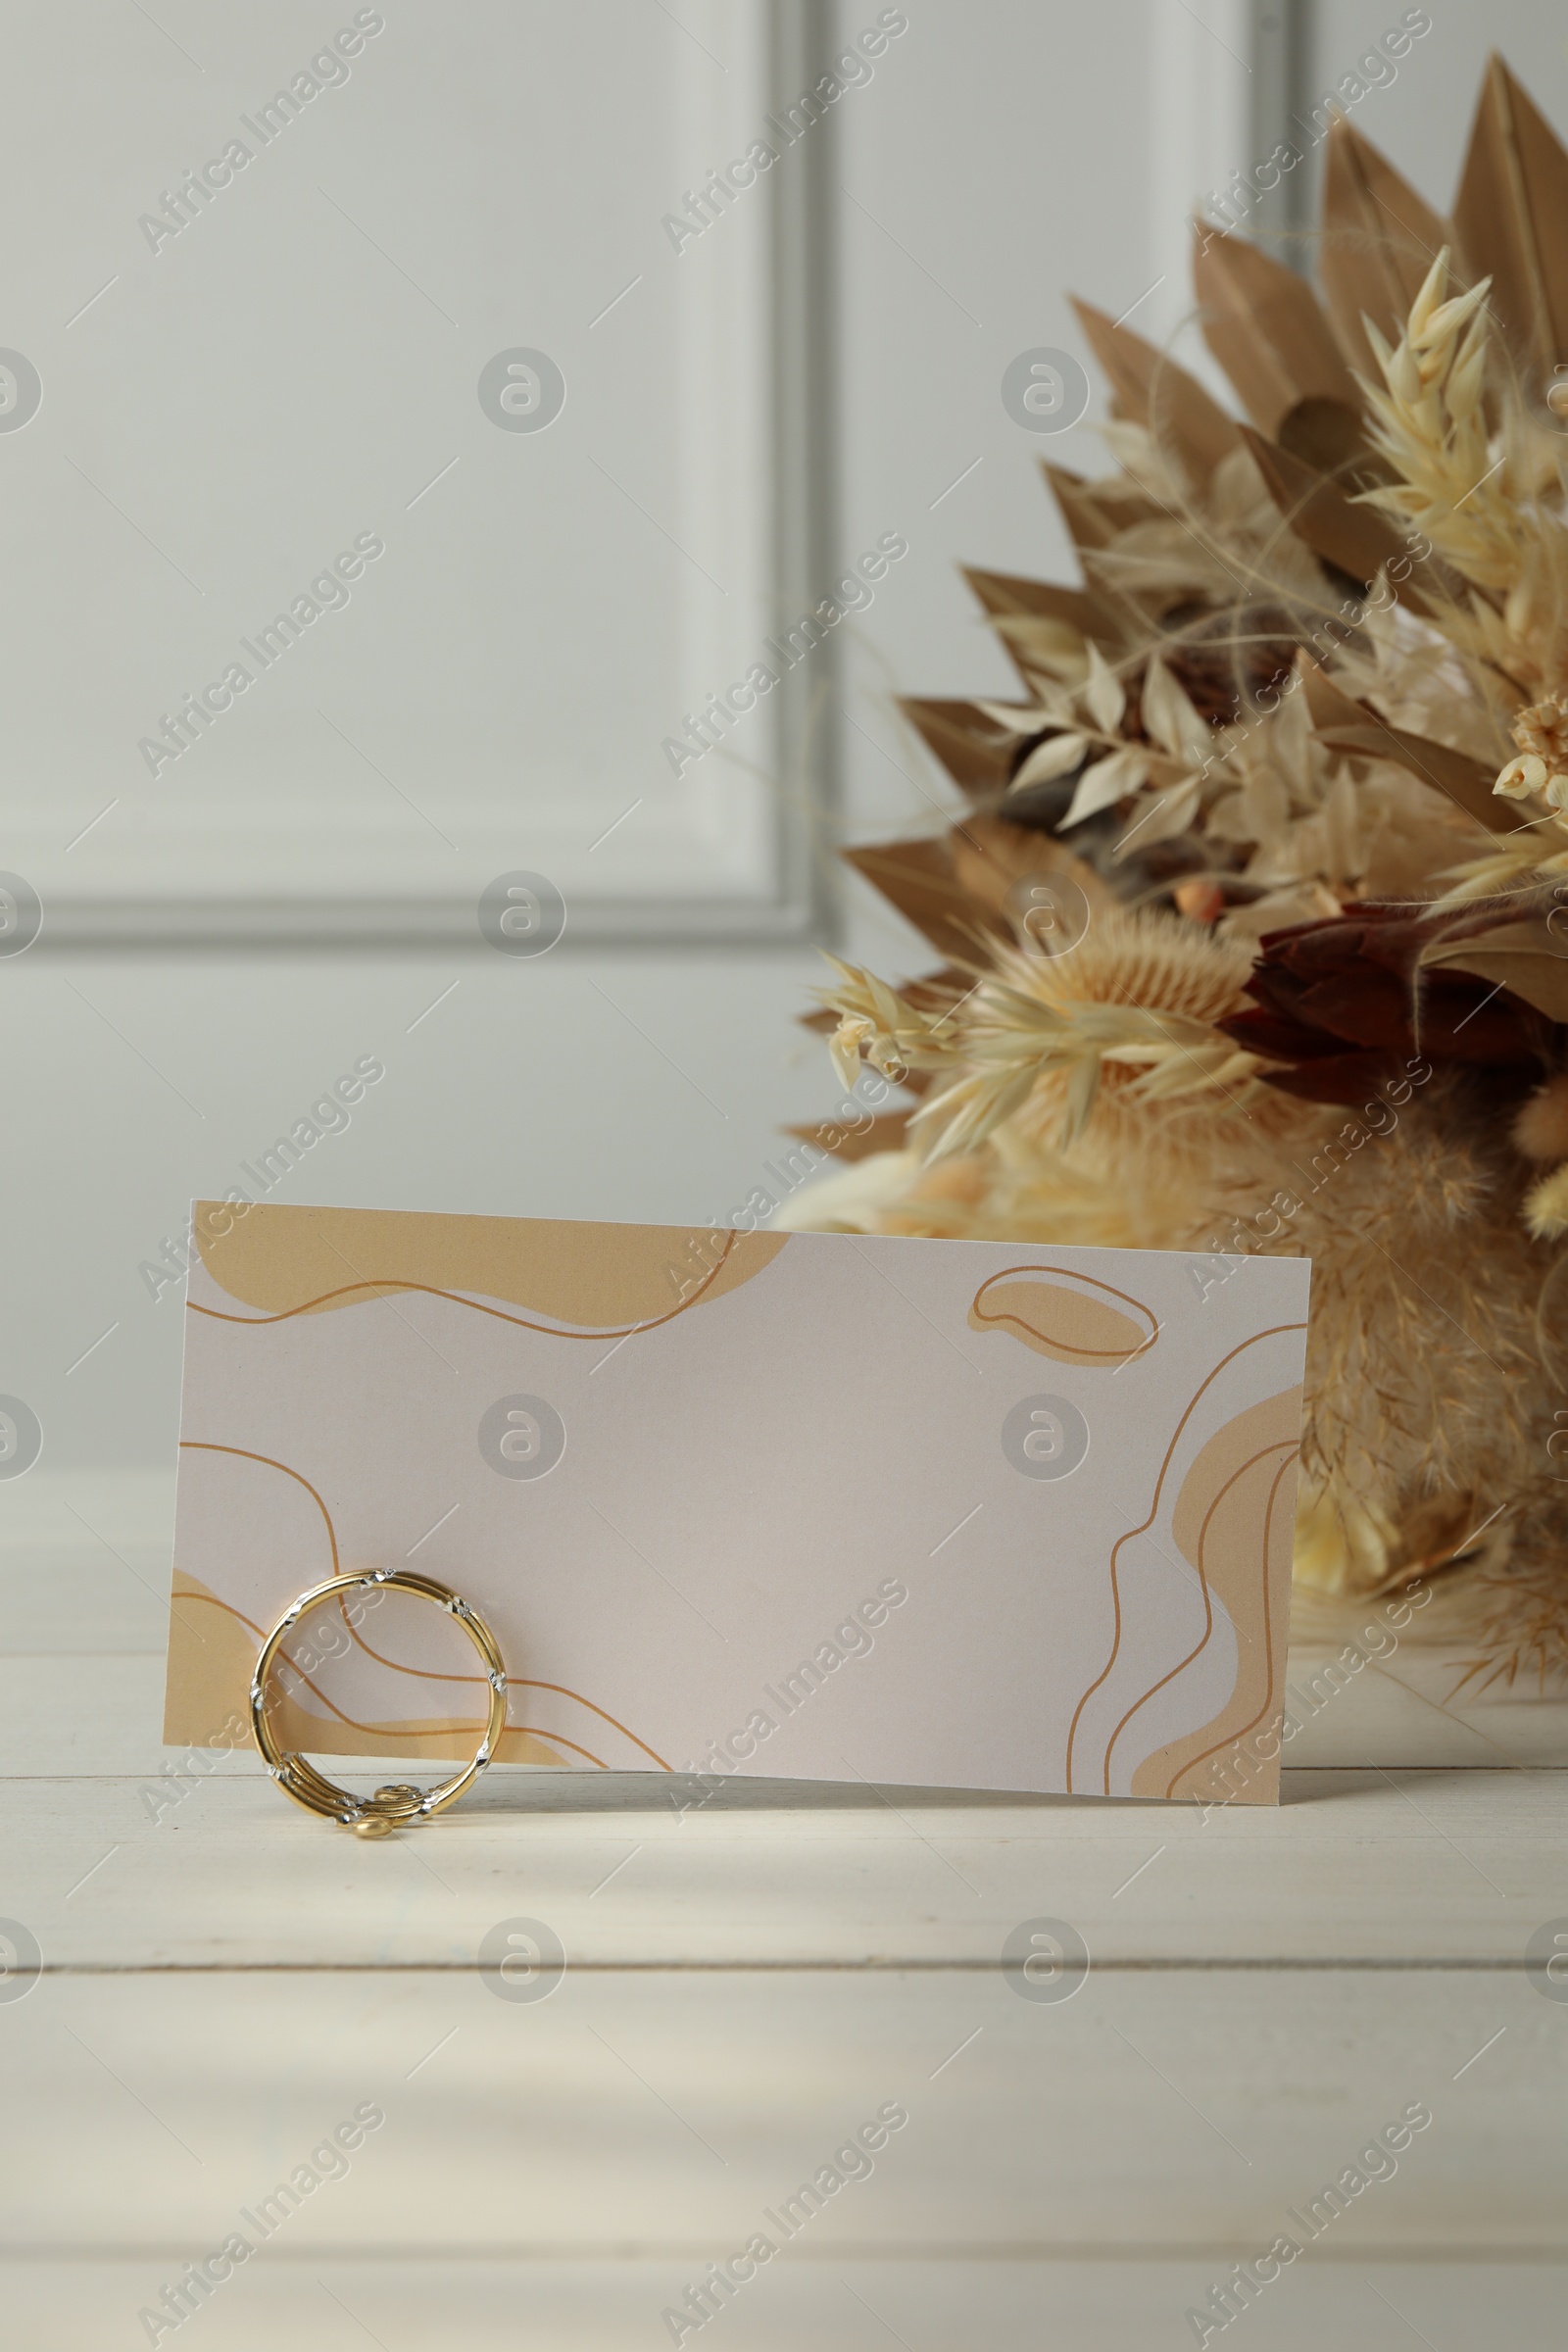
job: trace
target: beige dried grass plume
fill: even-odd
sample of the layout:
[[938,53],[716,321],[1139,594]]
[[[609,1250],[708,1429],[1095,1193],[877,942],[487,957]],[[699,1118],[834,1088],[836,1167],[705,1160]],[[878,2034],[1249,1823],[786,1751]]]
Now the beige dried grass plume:
[[1243,1007],[1252,953],[1246,942],[1212,937],[1175,917],[1112,909],[1096,918],[1076,949],[1048,956],[997,942],[991,963],[937,1015],[923,1012],[868,972],[833,959],[842,985],[819,993],[842,1017],[831,1046],[839,1076],[852,1085],[861,1051],[885,1074],[906,1069],[942,1072],[949,1082],[928,1097],[910,1122],[910,1137],[928,1162],[978,1150],[1006,1122],[1032,1142],[1066,1150],[1079,1141],[1093,1113],[1107,1141],[1207,1155],[1244,1132],[1280,1132],[1302,1124],[1301,1108],[1257,1083],[1260,1057],[1237,1048],[1215,1025]]
[[1369,321],[1367,335],[1385,381],[1382,389],[1360,378],[1373,422],[1371,437],[1396,478],[1391,485],[1364,494],[1366,500],[1415,527],[1476,586],[1506,592],[1519,572],[1518,503],[1503,480],[1508,454],[1494,455],[1485,409],[1489,322],[1485,305],[1492,281],[1484,279],[1464,293],[1446,299],[1450,258],[1446,247],[1437,256],[1409,313],[1402,338],[1394,349]]

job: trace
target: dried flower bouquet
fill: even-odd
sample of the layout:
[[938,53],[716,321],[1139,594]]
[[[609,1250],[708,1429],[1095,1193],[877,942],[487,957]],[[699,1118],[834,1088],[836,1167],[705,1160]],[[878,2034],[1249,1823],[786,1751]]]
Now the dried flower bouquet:
[[1247,417],[1235,418],[1170,358],[1081,303],[1081,325],[1113,390],[1109,477],[1044,468],[1083,569],[1077,589],[976,571],[967,575],[1021,679],[1021,701],[909,701],[904,710],[969,803],[949,833],[847,853],[932,944],[940,967],[902,988],[842,962],[817,1016],[847,1082],[864,1057],[907,1087],[907,1106],[876,1122],[877,1150],[797,1198],[788,1221],[838,1230],[1176,1248],[1211,1282],[1252,1250],[1309,1253],[1316,1268],[1296,1576],[1320,1592],[1361,1596],[1442,1573],[1436,1622],[1474,1638],[1482,1675],[1555,1677],[1568,1667],[1568,1336],[1561,1244],[1568,1219],[1568,155],[1499,59],[1491,63],[1451,221],[1444,223],[1347,121],[1329,134],[1316,289],[1268,251],[1199,224],[1194,277],[1202,330]]

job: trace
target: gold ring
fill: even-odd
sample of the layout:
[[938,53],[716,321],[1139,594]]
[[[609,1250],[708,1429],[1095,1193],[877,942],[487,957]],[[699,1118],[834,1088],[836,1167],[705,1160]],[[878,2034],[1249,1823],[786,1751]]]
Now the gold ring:
[[[508,1687],[504,1662],[494,1636],[486,1622],[455,1592],[432,1578],[403,1569],[333,1577],[300,1594],[273,1626],[259,1654],[249,1692],[254,1740],[270,1776],[292,1799],[317,1815],[334,1820],[365,1838],[384,1838],[395,1827],[429,1817],[457,1800],[491,1760],[506,1719]],[[321,1600],[350,1592],[377,1589],[402,1590],[436,1602],[464,1626],[484,1663],[489,1690],[489,1719],[475,1755],[449,1781],[425,1791],[408,1784],[386,1785],[368,1797],[359,1797],[324,1778],[303,1755],[278,1750],[267,1719],[267,1689],[278,1648],[295,1624]]]

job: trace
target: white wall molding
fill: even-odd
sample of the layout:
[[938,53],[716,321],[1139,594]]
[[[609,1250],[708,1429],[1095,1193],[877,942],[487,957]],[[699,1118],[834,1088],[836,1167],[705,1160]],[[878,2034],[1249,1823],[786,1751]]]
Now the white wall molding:
[[1224,220],[1226,193],[1242,233],[1263,241],[1295,263],[1301,254],[1290,233],[1298,226],[1296,175],[1282,172],[1274,189],[1258,189],[1255,177],[1290,134],[1291,110],[1297,104],[1310,0],[1152,0],[1152,77],[1149,197],[1152,268],[1160,280],[1137,317],[1140,331],[1161,343],[1178,339],[1182,363],[1231,399],[1193,323],[1192,220],[1200,211]]
[[[829,380],[831,112],[678,251],[660,223],[822,71],[826,0],[699,0],[628,29],[613,90],[592,78],[592,27],[484,1],[463,40],[394,20],[232,191],[149,256],[124,190],[174,180],[168,155],[211,147],[228,100],[138,64],[165,108],[150,154],[107,158],[92,229],[118,278],[71,334],[52,319],[87,238],[74,219],[36,238],[39,287],[20,289],[14,334],[42,371],[46,401],[27,434],[0,443],[14,533],[10,806],[4,859],[44,901],[41,950],[242,946],[482,948],[475,904],[497,872],[544,872],[566,899],[568,942],[771,944],[816,936],[824,917],[813,837],[831,788],[829,731],[808,722],[835,671],[831,637],[678,777],[660,747],[829,591],[834,559]],[[362,521],[386,538],[385,556],[220,718],[152,776],[138,748],[316,575]],[[536,343],[561,360],[568,404],[547,434],[497,432],[474,396],[479,367],[498,347]],[[215,74],[242,89],[277,72],[276,41],[222,0],[212,25]],[[78,108],[83,135],[121,105],[125,61],[107,48]],[[27,58],[41,142],[74,93]],[[514,112],[494,92],[532,76],[560,97]],[[252,374],[236,388],[229,353],[254,331]],[[73,634],[76,675],[51,678]]]

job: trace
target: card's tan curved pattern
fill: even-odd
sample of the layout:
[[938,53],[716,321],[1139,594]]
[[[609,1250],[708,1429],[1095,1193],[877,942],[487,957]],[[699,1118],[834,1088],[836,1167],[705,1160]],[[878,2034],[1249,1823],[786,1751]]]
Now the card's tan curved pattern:
[[[249,1686],[266,1628],[176,1567],[173,1582],[172,1614],[165,1739],[210,1745],[213,1725],[199,1735],[188,1727],[211,1718],[220,1727],[232,1714],[247,1720]],[[495,1751],[497,1760],[559,1766],[577,1760],[604,1769],[671,1769],[664,1758],[610,1712],[565,1686],[509,1673],[511,1690],[549,1693],[545,1706],[564,1701],[583,1712],[583,1740],[575,1740],[555,1730],[508,1722]],[[283,1682],[274,1701],[273,1720],[281,1744],[308,1752],[320,1746],[322,1731],[334,1721],[364,1737],[363,1752],[451,1757],[453,1739],[483,1725],[482,1707],[469,1720],[412,1718],[382,1725],[346,1714],[306,1671],[291,1662],[293,1674],[319,1703],[319,1712],[301,1705]],[[312,1557],[296,1570],[301,1586],[344,1573],[333,1519],[317,1488],[290,1465],[248,1449],[183,1440],[180,1451],[224,1456],[282,1474],[315,1504],[327,1543],[330,1565]],[[478,1674],[439,1674],[389,1657],[367,1642],[338,1597],[347,1638],[365,1654],[394,1675],[451,1686],[480,1685]],[[194,1623],[203,1603],[220,1612],[215,1631]],[[609,1758],[596,1751],[609,1744]]]
[[[1075,1746],[1085,1708],[1111,1677],[1130,1631],[1124,1617],[1118,1563],[1122,1547],[1135,1538],[1147,1534],[1159,1517],[1166,1479],[1179,1445],[1204,1396],[1232,1363],[1261,1345],[1288,1332],[1304,1331],[1304,1325],[1277,1325],[1251,1335],[1213,1365],[1184,1408],[1168,1442],[1147,1516],[1139,1525],[1126,1531],[1112,1546],[1107,1566],[1113,1610],[1113,1632],[1109,1653],[1099,1675],[1087,1686],[1079,1699],[1068,1732],[1066,1762],[1066,1789],[1071,1794],[1075,1787]],[[1110,1748],[1127,1718],[1114,1730],[1102,1755],[1102,1791],[1110,1794]],[[1179,1494],[1183,1496],[1213,1440],[1206,1441],[1190,1469]],[[1292,1444],[1298,1443],[1300,1391],[1281,1392],[1295,1396],[1298,1418],[1292,1432]],[[1200,1524],[1211,1498],[1211,1492],[1198,1511]],[[1143,1694],[1146,1699],[1169,1678],[1165,1677]],[[1221,1440],[1232,1423],[1227,1422],[1215,1436]],[[1198,1653],[1196,1649],[1183,1663],[1188,1665]],[[1236,1458],[1245,1460],[1245,1448]]]
[[[1197,1562],[1203,1600],[1204,1628],[1197,1642],[1142,1693],[1120,1718],[1105,1748],[1104,1764],[1107,1791],[1115,1746],[1143,1708],[1203,1655],[1213,1638],[1215,1588],[1209,1576],[1216,1562],[1209,1555],[1209,1535],[1218,1522],[1217,1545],[1225,1541],[1250,1547],[1265,1540],[1274,1492],[1285,1466],[1279,1463],[1280,1446],[1262,1448],[1238,1465],[1214,1493],[1199,1534]],[[1260,1592],[1266,1642],[1270,1597],[1265,1580]],[[1239,1640],[1243,1638],[1225,1594],[1220,1601]],[[1218,1718],[1216,1712],[1195,1734],[1201,1737]],[[1268,1474],[1261,1480],[1254,1475],[1261,1464]]]
[[[262,1637],[204,1585],[176,1567],[172,1579],[164,1734],[165,1741],[199,1746],[249,1742],[249,1687]],[[227,1741],[220,1740],[226,1725]]]
[[408,1290],[428,1292],[470,1304],[496,1298],[543,1317],[560,1335],[601,1338],[659,1327],[678,1314],[732,1292],[765,1267],[788,1245],[789,1235],[763,1233],[715,1235],[707,1262],[690,1254],[688,1229],[462,1216],[419,1217],[389,1211],[252,1206],[241,1216],[225,1203],[198,1202],[194,1222],[201,1261],[217,1283],[239,1303],[261,1311],[234,1320],[264,1322],[326,1311]]
[[[1301,1391],[1294,1387],[1243,1410],[1207,1440],[1187,1472],[1173,1509],[1170,1531],[1178,1546],[1200,1575],[1204,1593],[1205,1627],[1201,1641],[1129,1708],[1106,1745],[1106,1775],[1115,1744],[1143,1705],[1202,1653],[1213,1631],[1213,1599],[1219,1599],[1239,1633],[1238,1674],[1225,1707],[1203,1724],[1141,1761],[1132,1778],[1133,1794],[1170,1794],[1182,1771],[1263,1720],[1283,1676],[1284,1630],[1272,1605],[1282,1568],[1288,1573],[1294,1514],[1278,1507],[1279,1490],[1294,1466],[1298,1445]],[[1261,1625],[1261,1639],[1249,1639],[1245,1629]]]
[[1135,1793],[1178,1798],[1186,1780],[1197,1789],[1198,1767],[1279,1712],[1284,1701],[1284,1598],[1277,1610],[1271,1594],[1289,1594],[1292,1539],[1296,1539],[1296,1490],[1291,1479],[1298,1449],[1294,1446],[1269,1480],[1262,1540],[1250,1542],[1250,1585],[1262,1594],[1262,1641],[1244,1653],[1232,1701],[1211,1723],[1139,1766],[1146,1778],[1132,1777]]
[[[448,1763],[471,1751],[483,1728],[482,1715],[467,1719],[415,1718],[384,1726],[349,1719],[356,1736],[352,1752],[359,1754],[408,1756]],[[552,1734],[555,1746],[520,1727],[509,1725],[502,1729],[494,1753],[495,1761],[564,1769],[577,1764],[610,1769],[601,1756]],[[309,1753],[319,1744],[320,1718],[300,1707],[285,1691],[273,1701],[270,1716],[279,1746],[286,1752]]]
[[1054,1266],[1024,1266],[991,1277],[976,1293],[967,1318],[975,1331],[1004,1331],[1036,1352],[1063,1364],[1115,1368],[1150,1349],[1158,1336],[1158,1320],[1143,1302],[1089,1276]]
[[[241,1724],[248,1743],[249,1687],[265,1631],[192,1578],[177,1571],[173,1578],[166,1734],[194,1746],[225,1743],[219,1739],[226,1725]],[[456,1738],[482,1730],[483,1710],[477,1707],[470,1718],[417,1719],[379,1725],[343,1714],[306,1674],[294,1669],[335,1720],[356,1732],[354,1753],[450,1758]],[[527,1728],[507,1725],[495,1752],[499,1760],[563,1768],[578,1758],[599,1765],[602,1758],[551,1733],[556,1745]],[[323,1716],[300,1705],[281,1677],[270,1714],[281,1746],[307,1753],[319,1747]],[[209,1731],[200,1737],[183,1727],[205,1721]]]

